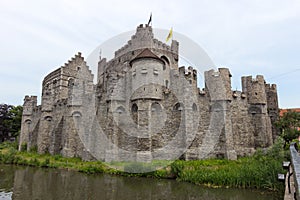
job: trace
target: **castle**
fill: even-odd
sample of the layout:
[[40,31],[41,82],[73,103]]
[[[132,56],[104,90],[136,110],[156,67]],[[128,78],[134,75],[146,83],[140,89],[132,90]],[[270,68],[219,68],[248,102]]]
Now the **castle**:
[[25,96],[19,147],[20,150],[23,144],[27,144],[27,150],[37,147],[38,153],[60,154],[67,157],[80,157],[86,160],[117,161],[134,161],[147,162],[152,160],[169,159],[190,159],[220,158],[235,159],[240,156],[250,155],[258,148],[271,146],[276,136],[276,130],[274,123],[278,116],[278,102],[276,84],[266,84],[263,76],[259,75],[254,78],[250,76],[242,77],[242,91],[232,91],[231,86],[231,72],[226,68],[206,71],[204,75],[205,81],[205,86],[202,90],[197,87],[197,70],[191,67],[178,67],[179,57],[178,53],[179,43],[173,39],[170,46],[154,38],[151,25],[140,25],[127,44],[115,52],[114,58],[108,61],[104,58],[99,60],[98,65],[97,84],[92,83],[94,76],[90,70],[80,52],[67,63],[49,74],[43,79],[41,105],[37,105],[37,96]]

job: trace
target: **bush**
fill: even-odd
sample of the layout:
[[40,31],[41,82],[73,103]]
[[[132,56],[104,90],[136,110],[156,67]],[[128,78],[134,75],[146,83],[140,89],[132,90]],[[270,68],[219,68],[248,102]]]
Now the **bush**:
[[40,162],[36,159],[38,158],[31,158],[28,163],[29,166],[40,166]]
[[89,165],[90,166],[85,166],[80,168],[79,171],[80,172],[86,173],[89,174],[102,173],[103,171],[102,167],[101,166],[97,166]]
[[50,160],[51,159],[47,158],[39,165],[42,167],[49,167],[50,165]]
[[63,157],[62,156],[58,154],[53,156],[54,158],[54,160],[58,161],[59,160]]
[[[35,146],[30,147],[29,152],[36,153],[37,153],[37,145],[33,145]],[[26,148],[27,150],[27,147]]]
[[3,149],[10,148],[11,147],[17,150],[18,148],[18,144],[15,140],[15,142],[4,141],[6,142],[0,143],[0,150]]
[[15,148],[11,147],[9,147],[8,151],[6,153],[2,154],[0,154],[1,155],[0,158],[1,163],[9,164],[13,164],[14,162],[14,161],[17,151]]
[[21,152],[23,152],[27,151],[27,143],[22,143],[21,146],[21,150],[20,148]]

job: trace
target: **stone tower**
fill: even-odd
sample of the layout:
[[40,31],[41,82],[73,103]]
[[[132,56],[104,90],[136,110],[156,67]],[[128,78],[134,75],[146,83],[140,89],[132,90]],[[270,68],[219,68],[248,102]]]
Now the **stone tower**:
[[272,127],[272,131],[273,143],[276,138],[279,132],[275,125],[275,122],[278,120],[279,116],[278,98],[277,93],[277,88],[276,84],[266,84],[265,91],[266,91],[267,103],[267,110],[271,120]]
[[251,117],[252,123],[254,126],[254,139],[255,147],[265,147],[269,146],[273,143],[270,117],[269,117],[267,109],[267,97],[265,87],[266,89],[264,77],[261,75],[257,75],[255,79],[252,78],[252,76],[242,77],[242,90],[247,96],[249,107],[248,112]]
[[[31,144],[36,145],[37,134],[37,130],[35,130],[35,128],[39,122],[35,120],[36,117],[40,117],[37,111],[41,107],[37,107],[37,96],[25,96],[24,100],[23,109],[22,120],[20,138],[20,144],[26,144],[27,144],[27,150],[29,150]],[[21,150],[21,145],[20,145],[18,150]]]
[[[217,154],[224,154],[224,157],[230,159],[236,159],[237,155],[234,149],[233,134],[232,128],[231,103],[232,99],[231,80],[231,75],[228,69],[224,68],[221,68],[217,71],[212,70],[205,72],[205,83],[206,89],[209,93],[210,99],[210,109],[212,120],[209,128],[206,134],[210,134],[210,137],[206,137],[211,142],[205,142],[203,150],[206,151],[214,146],[215,150],[217,151]],[[222,137],[225,142],[220,144],[218,148],[216,148],[216,142]],[[212,137],[215,140],[211,140]]]

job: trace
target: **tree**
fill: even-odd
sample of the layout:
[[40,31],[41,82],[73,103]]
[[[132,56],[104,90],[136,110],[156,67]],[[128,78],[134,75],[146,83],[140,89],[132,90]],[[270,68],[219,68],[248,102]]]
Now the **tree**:
[[8,140],[12,137],[17,137],[19,133],[21,128],[22,110],[23,110],[22,106],[16,106],[5,104],[0,104],[0,142],[2,142]]
[[10,123],[10,131],[13,137],[17,137],[19,135],[21,128],[21,124],[23,108],[22,106],[13,106],[11,110],[9,111]]
[[285,146],[289,143],[294,139],[298,138],[300,134],[300,113],[298,113],[293,111],[289,111],[285,113],[279,119],[276,123],[276,125],[280,130],[281,135],[285,142]]

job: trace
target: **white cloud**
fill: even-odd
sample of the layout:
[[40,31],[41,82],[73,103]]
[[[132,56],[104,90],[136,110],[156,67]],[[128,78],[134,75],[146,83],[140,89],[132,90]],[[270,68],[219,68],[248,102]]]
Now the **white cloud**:
[[[286,71],[290,71],[300,65],[300,61],[297,54],[300,48],[300,1],[296,0],[283,1],[279,0],[255,0],[249,1],[217,0],[183,1],[175,0],[171,2],[138,0],[120,1],[116,0],[108,1],[93,1],[65,0],[41,1],[33,0],[29,1],[13,0],[13,1],[0,1],[0,52],[1,56],[0,63],[0,76],[18,77],[17,83],[14,78],[6,79],[5,83],[12,82],[11,87],[15,94],[13,98],[7,98],[8,103],[19,103],[27,91],[39,96],[41,80],[45,74],[63,64],[78,51],[82,51],[84,56],[88,55],[96,46],[119,33],[135,29],[138,24],[147,22],[151,11],[153,15],[153,27],[168,29],[173,26],[174,31],[184,34],[195,41],[203,47],[218,66],[228,66],[234,75],[233,80],[234,87],[239,84],[239,75],[263,73],[267,77],[271,77]],[[294,90],[281,79],[272,81],[279,82],[280,106],[285,107],[296,106],[299,98],[294,94]],[[0,89],[2,96],[12,96],[7,89]],[[294,80],[291,84],[300,85],[299,80],[295,77],[289,78]]]

